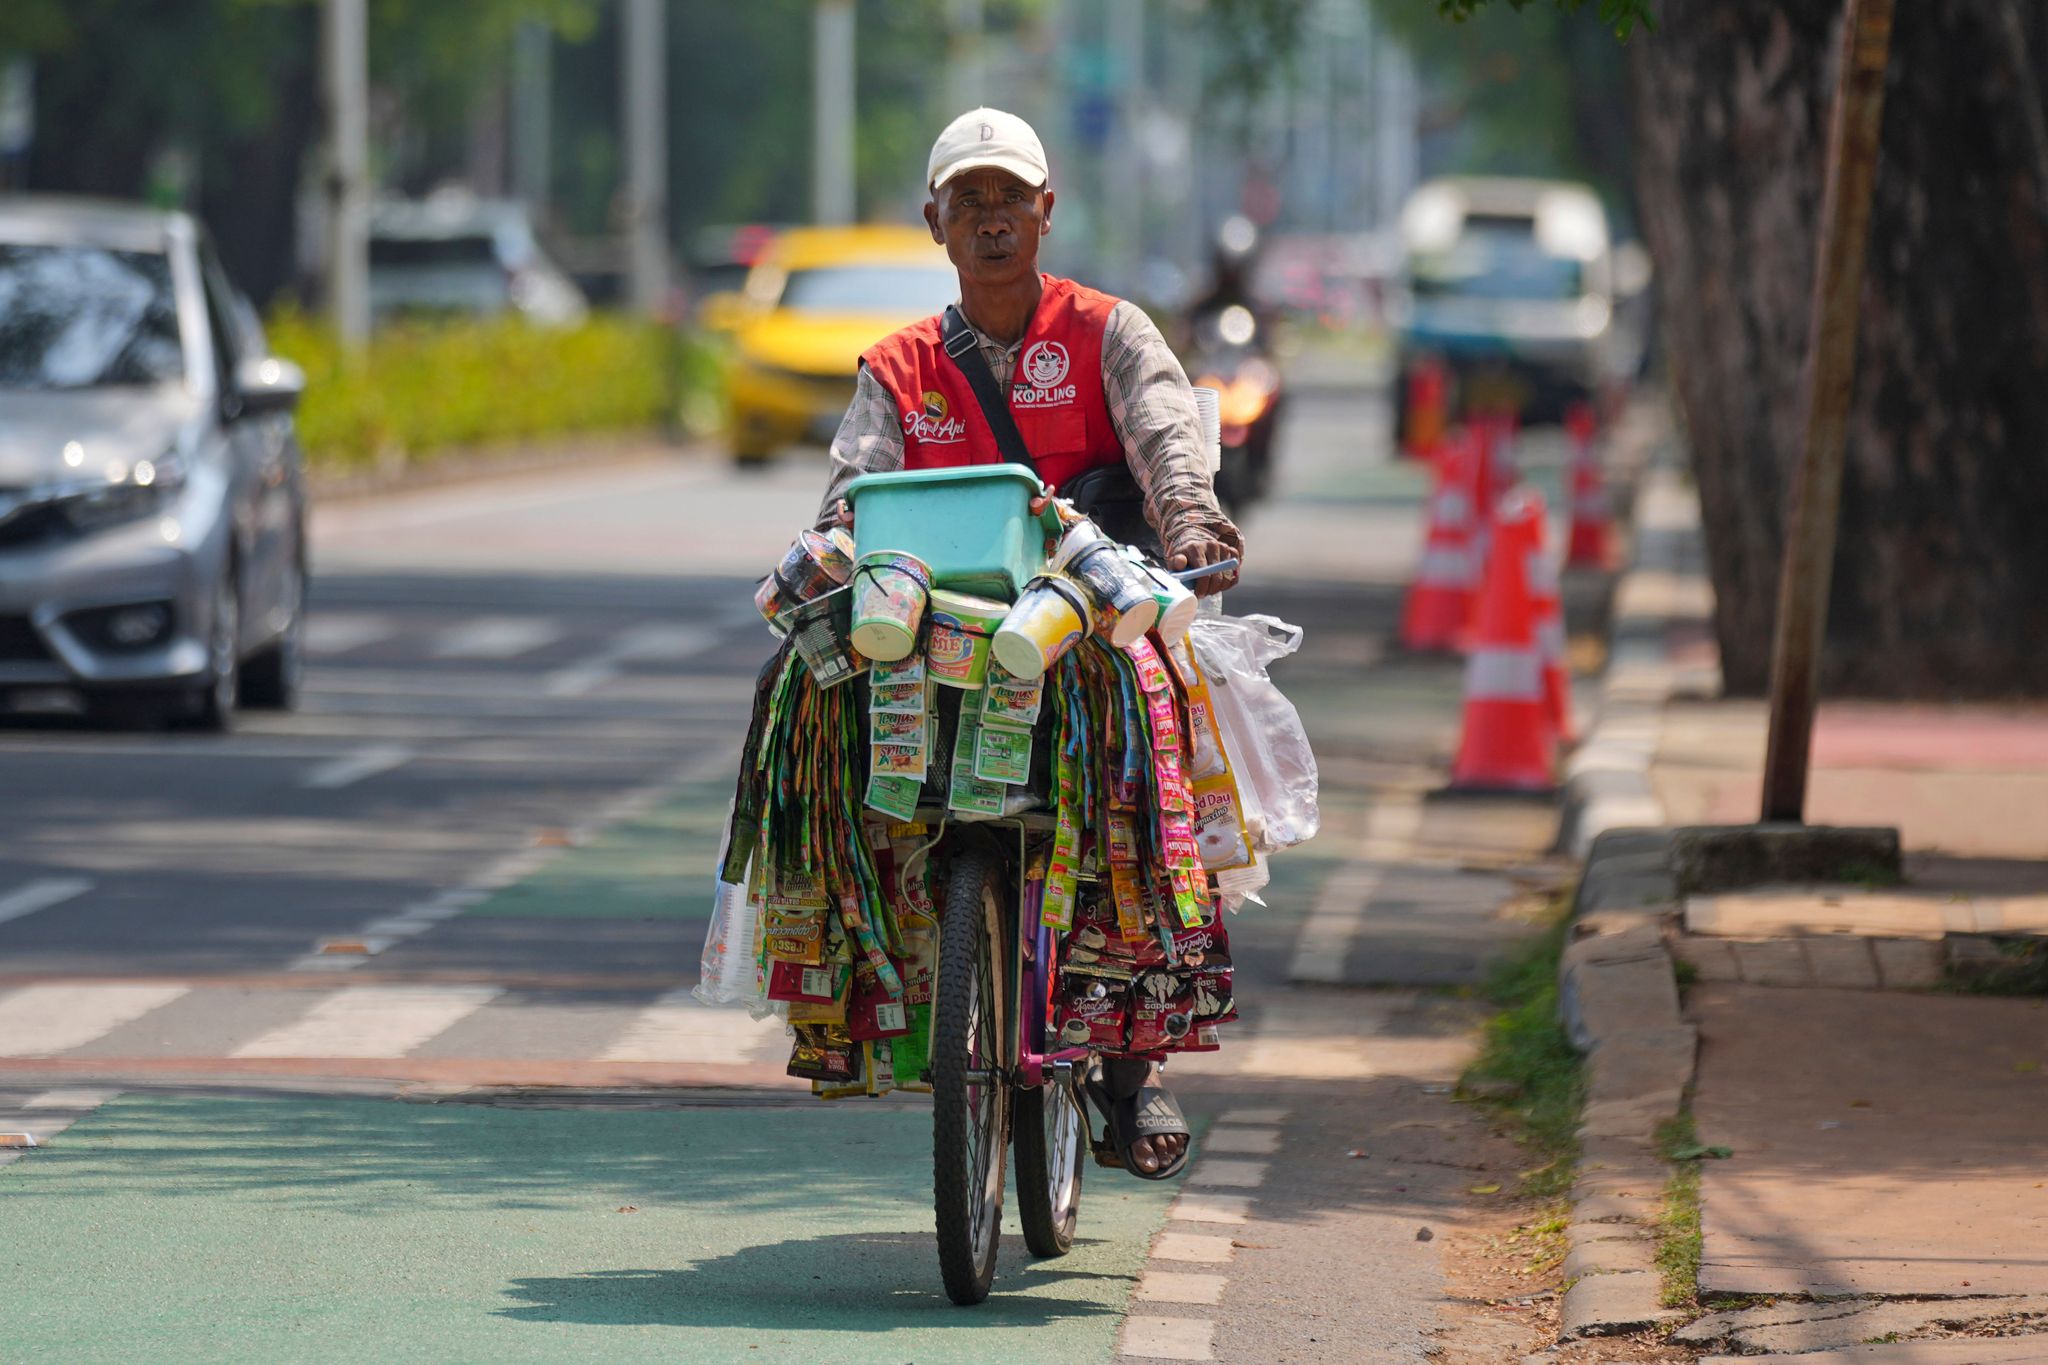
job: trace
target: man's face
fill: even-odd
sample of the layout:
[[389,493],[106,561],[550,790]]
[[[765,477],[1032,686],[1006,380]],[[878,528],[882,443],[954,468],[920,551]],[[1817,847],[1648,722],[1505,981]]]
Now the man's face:
[[943,245],[964,282],[990,286],[1004,285],[1035,274],[1040,238],[1050,231],[1054,196],[1050,189],[1031,187],[1010,173],[993,167],[964,171],[941,186],[924,209],[934,240]]

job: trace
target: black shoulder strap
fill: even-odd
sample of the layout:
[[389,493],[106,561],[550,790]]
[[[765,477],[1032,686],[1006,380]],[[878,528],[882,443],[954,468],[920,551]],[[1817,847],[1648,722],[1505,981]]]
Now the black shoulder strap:
[[1015,423],[1013,414],[978,346],[975,334],[966,322],[957,305],[949,305],[942,316],[942,340],[945,351],[968,381],[991,428],[999,451],[1006,461],[1023,465],[1037,473],[1037,466]]

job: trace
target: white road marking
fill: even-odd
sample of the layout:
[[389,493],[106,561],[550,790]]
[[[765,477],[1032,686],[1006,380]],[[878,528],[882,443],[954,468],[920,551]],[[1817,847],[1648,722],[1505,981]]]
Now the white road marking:
[[316,790],[336,790],[402,766],[417,756],[417,751],[409,746],[393,744],[374,744],[316,766],[306,773],[299,784],[303,787]]
[[635,660],[686,661],[714,647],[720,639],[718,632],[702,625],[650,623],[623,630],[602,650],[588,660],[550,673],[544,682],[544,693],[551,698],[582,697],[619,678],[622,664]]
[[1275,1125],[1283,1123],[1291,1113],[1290,1109],[1274,1107],[1270,1108],[1241,1108],[1228,1111],[1216,1121],[1221,1125]]
[[602,659],[595,659],[552,672],[543,681],[543,694],[549,698],[570,699],[586,696],[617,679],[621,673],[615,663]]
[[1198,1263],[1224,1263],[1234,1259],[1235,1248],[1231,1238],[1209,1235],[1168,1231],[1160,1234],[1151,1251],[1151,1259]]
[[310,656],[328,656],[341,654],[390,637],[397,632],[393,619],[382,614],[331,612],[315,609],[307,613],[304,628],[303,647]]
[[561,627],[552,619],[533,617],[481,617],[443,631],[431,651],[434,657],[449,659],[510,659],[548,645],[562,636]]
[[1187,1304],[1216,1305],[1220,1303],[1227,1277],[1219,1274],[1195,1273],[1148,1269],[1143,1270],[1134,1295],[1138,1300]]
[[1125,1319],[1120,1352],[1125,1355],[1149,1358],[1194,1361],[1213,1360],[1214,1323],[1205,1319],[1132,1315]]
[[1169,1214],[1170,1218],[1185,1221],[1234,1225],[1241,1225],[1248,1222],[1252,1197],[1243,1195],[1195,1194],[1184,1190],[1177,1196]]
[[1278,1128],[1223,1126],[1219,1124],[1203,1137],[1201,1146],[1202,1152],[1250,1155],[1271,1155],[1278,1151],[1281,1135]]
[[1188,1177],[1189,1185],[1218,1186],[1240,1188],[1255,1188],[1263,1184],[1268,1173],[1269,1163],[1257,1161],[1210,1159],[1205,1157],[1195,1163]]
[[633,1062],[740,1063],[761,1059],[770,1050],[779,1051],[783,1040],[782,1026],[774,1020],[757,1021],[742,1010],[709,1008],[695,1001],[685,988],[664,995],[642,1011],[608,1048],[599,1055],[599,1060]]
[[1366,908],[1384,873],[1384,863],[1402,857],[1411,848],[1421,825],[1423,810],[1421,794],[1396,790],[1387,793],[1368,815],[1358,855],[1328,876],[1301,928],[1288,976],[1296,981],[1343,982],[1351,948],[1362,927]]
[[115,1092],[95,1089],[55,1089],[30,1097],[20,1106],[26,1110],[92,1110],[109,1100]]
[[29,986],[0,995],[0,1056],[28,1058],[49,1056],[80,1047],[189,993],[184,985],[91,984]]
[[322,999],[301,1018],[256,1037],[228,1054],[233,1057],[400,1058],[480,1009],[503,992],[494,986],[441,986],[383,985],[344,988]]
[[29,882],[6,894],[0,894],[0,923],[23,917],[76,898],[93,888],[94,882],[80,878],[45,878]]
[[368,957],[361,955],[340,955],[315,952],[300,956],[287,964],[286,970],[294,972],[309,972],[342,973],[353,969],[368,961]]

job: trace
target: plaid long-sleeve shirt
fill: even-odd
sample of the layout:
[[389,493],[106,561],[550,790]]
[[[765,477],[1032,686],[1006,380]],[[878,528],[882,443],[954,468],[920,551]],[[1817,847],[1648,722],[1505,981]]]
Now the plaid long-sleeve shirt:
[[[1199,420],[1189,380],[1175,355],[1149,317],[1128,300],[1116,303],[1104,327],[1101,380],[1113,424],[1133,475],[1144,496],[1146,518],[1169,548],[1191,533],[1206,532],[1242,556],[1242,537],[1217,503],[1200,436]],[[863,365],[860,370],[854,398],[830,446],[831,471],[819,515],[819,526],[830,524],[847,484],[862,474],[901,470],[905,457],[900,419],[894,399]],[[1008,388],[1023,341],[1006,346],[970,326],[1000,390]]]

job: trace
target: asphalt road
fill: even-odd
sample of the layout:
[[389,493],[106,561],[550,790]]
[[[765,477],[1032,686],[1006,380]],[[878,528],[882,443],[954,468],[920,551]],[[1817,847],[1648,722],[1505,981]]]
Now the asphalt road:
[[1324,769],[1324,835],[1276,861],[1269,903],[1235,924],[1242,1021],[1219,1054],[1174,1066],[1205,1153],[1182,1189],[1092,1173],[1078,1252],[1058,1263],[1007,1260],[991,1303],[970,1313],[944,1305],[929,1242],[928,1125],[916,1100],[819,1107],[782,1079],[780,1030],[690,1000],[719,824],[767,637],[751,609],[751,582],[809,516],[822,475],[814,457],[744,477],[704,458],[609,466],[325,508],[317,518],[311,671],[299,712],[251,716],[226,739],[10,723],[0,746],[0,1132],[35,1133],[38,1151],[0,1150],[0,1358],[294,1359],[1037,1359],[1404,1360],[1461,1340],[1486,1360],[1492,1339],[1448,1305],[1442,1248],[1476,1214],[1472,1172],[1512,1166],[1516,1153],[1446,1093],[1470,1049],[1476,1008],[1449,993],[1522,931],[1498,911],[1546,877],[1547,803],[1436,800],[1458,723],[1458,664],[1400,658],[1387,640],[1419,541],[1420,472],[1387,459],[1380,402],[1348,363],[1325,359],[1295,400],[1276,499],[1248,517],[1249,578],[1228,609],[1272,611],[1307,627],[1307,646],[1277,674],[1306,717]]

